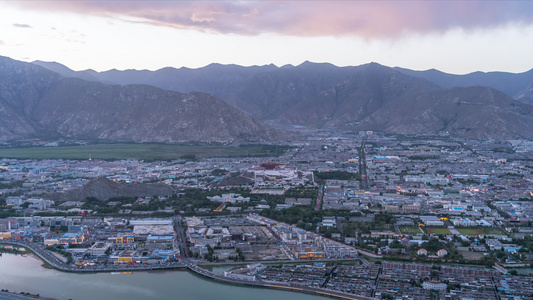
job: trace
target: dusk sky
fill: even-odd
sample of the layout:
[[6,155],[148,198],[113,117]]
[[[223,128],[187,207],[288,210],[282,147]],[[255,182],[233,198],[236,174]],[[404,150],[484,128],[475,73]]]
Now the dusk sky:
[[100,71],[111,69],[147,69],[154,70],[168,66],[197,68],[212,63],[235,64],[247,66],[273,63],[279,66],[290,64],[297,65],[305,61],[328,62],[339,66],[358,65],[373,62],[419,70],[435,68],[450,73],[461,74],[477,71],[523,72],[533,68],[533,1],[278,1],[64,1],[0,1],[0,55],[24,61],[57,61],[77,71],[90,68]]

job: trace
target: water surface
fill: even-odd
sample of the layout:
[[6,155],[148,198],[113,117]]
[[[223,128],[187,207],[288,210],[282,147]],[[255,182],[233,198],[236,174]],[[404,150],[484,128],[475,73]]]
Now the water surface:
[[[19,255],[3,253],[0,257],[0,289],[8,289],[9,291],[26,292],[52,298],[61,299],[91,300],[96,299],[123,299],[134,300],[157,299],[210,300],[237,300],[242,299],[265,300],[324,300],[328,298],[306,294],[259,288],[246,287],[220,283],[205,279],[187,271],[167,271],[135,272],[128,274],[95,273],[85,274],[60,272],[54,269],[43,268],[42,261],[32,255]],[[223,268],[215,268],[220,273]]]

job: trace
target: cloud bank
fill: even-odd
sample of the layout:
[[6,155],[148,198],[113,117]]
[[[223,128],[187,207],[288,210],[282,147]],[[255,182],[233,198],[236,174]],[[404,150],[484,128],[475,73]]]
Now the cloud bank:
[[156,25],[210,32],[245,35],[257,35],[265,33],[294,36],[358,36],[366,38],[396,38],[410,33],[421,34],[446,31],[454,28],[471,29],[493,28],[511,23],[527,25],[533,23],[533,2],[527,1],[390,1],[263,1],[83,1],[65,0],[61,1],[17,1],[15,5],[28,9],[64,11],[115,18],[133,22],[141,22]]

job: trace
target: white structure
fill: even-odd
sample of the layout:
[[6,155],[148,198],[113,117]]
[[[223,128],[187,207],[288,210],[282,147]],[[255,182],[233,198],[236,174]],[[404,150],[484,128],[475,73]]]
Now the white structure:
[[428,183],[434,185],[446,185],[449,183],[449,179],[447,177],[441,176],[421,175],[417,176],[413,175],[406,175],[403,179],[407,182],[422,182],[427,184]]
[[426,249],[420,249],[417,251],[417,255],[426,255],[427,257],[427,253],[428,254]]
[[87,248],[87,253],[90,255],[96,255],[98,256],[105,255],[105,252],[111,247],[111,243],[108,243],[98,242],[96,243],[88,249]]
[[17,197],[11,196],[6,198],[6,204],[9,205],[18,206],[22,205],[23,201],[20,197]]
[[206,197],[210,200],[216,202],[227,202],[231,203],[244,202],[248,202],[250,201],[250,197],[243,197],[239,194],[229,193],[231,194],[223,194],[220,196]]
[[23,202],[28,202],[31,204],[27,207],[40,210],[45,210],[43,209],[50,208],[54,203],[55,202],[51,200],[39,199],[35,198],[31,198]]
[[157,218],[149,218],[139,219],[133,218],[135,219],[131,219],[129,225],[168,225],[172,226],[173,224],[173,220],[171,219]]
[[264,168],[260,166],[249,169],[248,171],[254,173],[253,178],[255,187],[268,187],[266,186],[274,187],[295,186],[302,185],[306,186],[311,185],[315,185],[313,171],[303,171],[293,167],[287,167],[281,164],[274,168]]
[[429,290],[434,290],[445,291],[447,287],[447,284],[442,282],[427,281],[422,284],[424,289]]
[[420,218],[425,226],[444,226],[444,222],[437,217],[435,216],[420,216]]
[[328,227],[332,227],[336,226],[336,218],[334,217],[323,217],[322,224],[323,226]]
[[478,225],[478,223],[467,218],[455,218],[450,220],[453,224],[455,226],[469,227]]

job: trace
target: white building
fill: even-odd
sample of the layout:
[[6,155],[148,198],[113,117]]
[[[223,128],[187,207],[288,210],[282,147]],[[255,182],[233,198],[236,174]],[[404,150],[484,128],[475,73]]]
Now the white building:
[[23,200],[19,197],[15,197],[11,196],[6,198],[6,204],[8,205],[19,206],[23,204]]
[[420,216],[420,218],[425,226],[444,226],[444,222],[437,217],[435,216]]
[[426,249],[420,249],[417,251],[417,255],[426,255],[427,257],[427,253],[428,254]]
[[454,226],[459,226],[466,227],[477,226],[478,224],[478,223],[474,221],[467,218],[455,218],[450,220]]
[[250,201],[250,197],[243,197],[239,194],[229,193],[231,194],[223,194],[220,196],[206,197],[210,200],[216,202],[227,202],[231,203],[244,202],[248,202]]
[[41,210],[48,208],[50,208],[54,203],[55,202],[51,200],[32,198],[29,199],[24,202],[28,202],[31,204],[27,207],[31,208]]
[[129,225],[169,225],[173,226],[173,220],[171,219],[157,218],[147,218],[141,219],[133,218],[135,219],[131,219]]

